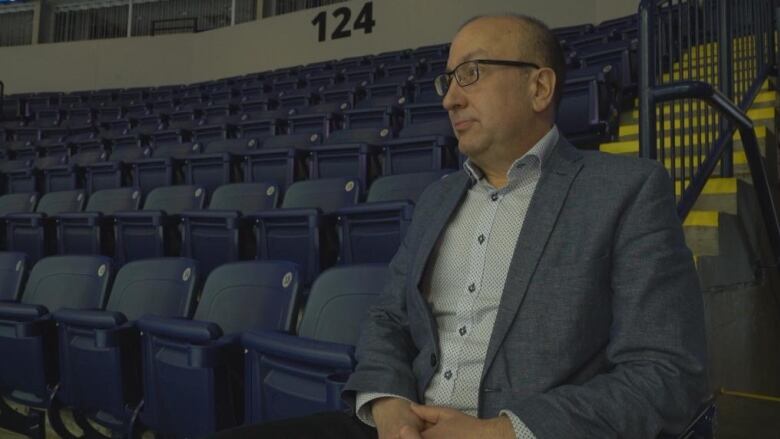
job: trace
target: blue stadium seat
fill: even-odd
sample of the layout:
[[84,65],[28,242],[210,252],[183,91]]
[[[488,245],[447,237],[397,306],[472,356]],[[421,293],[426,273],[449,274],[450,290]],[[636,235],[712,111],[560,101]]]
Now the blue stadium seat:
[[[313,179],[340,177],[353,177],[358,179],[362,185],[368,184],[379,172],[379,162],[378,157],[381,150],[381,144],[392,138],[393,132],[387,128],[364,128],[334,131],[326,138],[323,145],[309,147],[309,177]],[[365,186],[360,187],[365,191]]]
[[99,190],[118,188],[124,186],[129,185],[131,180],[129,169],[129,163],[133,161],[147,157],[151,150],[147,148],[142,148],[136,143],[132,141],[128,143],[115,143],[112,145],[111,152],[106,161],[102,161],[87,165],[83,167],[84,175],[84,188],[89,194]]
[[[131,262],[123,266],[116,275],[105,310],[84,310],[62,309],[52,314],[57,323],[60,343],[59,361],[60,383],[56,398],[76,413],[88,415],[91,419],[119,434],[124,433],[134,420],[133,416],[142,398],[140,333],[136,325],[138,319],[145,315],[164,317],[188,318],[193,314],[200,277],[197,261],[185,258],[158,258]],[[81,428],[88,431],[92,430],[88,424],[76,421]]]
[[184,161],[188,156],[200,154],[201,150],[201,143],[194,143],[168,144],[150,149],[145,158],[129,162],[134,187],[146,192],[158,187],[184,183],[186,180],[182,174]]
[[66,163],[55,166],[51,166],[42,170],[42,184],[44,192],[52,192],[77,189],[84,187],[84,167],[102,162],[107,159],[108,155],[106,151],[98,149],[93,150],[83,150],[71,156]]
[[451,123],[448,118],[407,125],[400,131],[398,138],[384,142],[383,155],[383,175],[390,175],[420,172],[456,167],[457,141],[453,132]]
[[302,181],[292,184],[286,192],[280,209],[270,210],[250,215],[254,223],[254,232],[258,259],[268,259],[293,261],[300,267],[302,278],[305,284],[310,284],[321,270],[333,264],[338,253],[334,212],[342,207],[356,204],[360,197],[360,182],[353,178],[341,178]]
[[19,303],[0,303],[0,357],[15,361],[0,361],[0,387],[3,398],[38,410],[47,408],[53,391],[58,381],[57,350],[57,332],[55,323],[50,314],[63,308],[82,309],[101,309],[106,302],[109,283],[112,276],[112,263],[110,258],[99,256],[52,256],[40,260],[33,267]]
[[139,326],[142,331],[144,404],[141,416],[143,423],[157,433],[174,435],[180,437],[198,437],[243,423],[243,351],[239,344],[240,334],[250,329],[261,329],[290,332],[294,329],[299,304],[299,274],[294,264],[280,261],[246,261],[222,265],[211,272],[207,279],[193,320],[169,319],[154,317],[140,318]]
[[390,263],[405,235],[408,226],[411,222],[414,206],[419,196],[428,185],[444,177],[454,170],[440,170],[411,174],[394,175],[378,178],[371,186],[365,203],[340,208],[335,214],[338,218],[339,236],[341,240],[339,262],[343,264],[376,263]]
[[443,107],[439,97],[439,101],[408,104],[404,106],[404,127],[419,123],[426,123],[448,119],[448,113]]
[[319,412],[348,409],[340,396],[344,383],[355,367],[354,348],[358,338],[360,326],[368,307],[375,302],[389,277],[388,269],[383,263],[332,268],[322,273],[313,284],[297,336],[264,330],[251,330],[242,335],[242,344],[246,349],[246,375],[245,423],[257,423],[306,415]]
[[595,79],[582,81],[575,87],[565,88],[561,100],[556,123],[563,134],[574,144],[580,147],[592,149],[597,148],[599,143],[608,139],[617,129],[617,112],[615,108],[608,106],[606,115],[600,107],[599,84]]
[[55,252],[56,248],[56,230],[55,215],[65,212],[80,212],[85,204],[85,193],[81,190],[48,193],[43,196],[37,206],[35,212],[29,213],[13,213],[5,215],[7,246],[9,250],[25,252],[30,263],[34,264],[40,259]]
[[55,216],[57,226],[57,254],[101,254],[109,256],[115,255],[114,246],[115,235],[113,214],[118,211],[128,211],[137,210],[140,205],[141,194],[139,190],[134,188],[117,188],[98,191],[90,196],[84,212],[64,212]]
[[0,302],[14,302],[18,301],[22,291],[22,284],[26,277],[27,259],[25,254],[20,252],[0,252]]
[[289,185],[296,181],[306,177],[305,160],[310,146],[317,145],[322,141],[322,136],[317,133],[311,134],[302,134],[282,135],[265,138],[262,148],[244,154],[243,163],[244,182],[266,181],[276,184],[284,193]]
[[183,163],[183,171],[186,184],[192,184],[204,187],[210,194],[219,186],[242,180],[241,161],[245,154],[253,151],[261,146],[260,140],[253,138],[240,138],[238,139],[226,139],[214,140],[202,143],[202,153],[188,156]]
[[186,210],[195,210],[203,208],[206,196],[204,189],[198,186],[183,185],[160,187],[152,190],[147,196],[141,211],[118,211],[114,213],[116,228],[116,259],[120,264],[139,259],[167,256],[178,256],[181,238],[179,230],[180,221],[179,214]]
[[211,197],[208,209],[196,211],[185,211],[181,213],[183,229],[182,255],[199,260],[204,274],[210,273],[213,268],[224,263],[253,257],[255,252],[252,244],[251,225],[244,215],[256,212],[275,208],[278,202],[279,192],[277,185],[267,183],[236,183],[218,187]]

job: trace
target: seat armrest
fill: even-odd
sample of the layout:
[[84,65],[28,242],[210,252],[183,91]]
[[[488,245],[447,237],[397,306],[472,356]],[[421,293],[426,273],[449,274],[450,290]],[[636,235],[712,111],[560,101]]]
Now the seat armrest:
[[127,318],[123,313],[114,311],[90,310],[82,310],[70,309],[64,308],[53,313],[53,317],[57,322],[72,326],[85,327],[97,329],[108,329],[115,328],[127,322]]
[[322,341],[300,337],[280,332],[264,330],[252,330],[243,334],[241,342],[245,348],[274,356],[281,357],[297,361],[334,369],[352,370],[356,363],[354,356],[354,347],[349,345]]
[[310,216],[320,216],[323,214],[321,210],[317,208],[282,208],[280,209],[275,209],[264,211],[255,212],[251,214],[252,217],[257,218],[280,218]]
[[0,302],[0,319],[7,320],[27,322],[36,320],[48,314],[48,310],[45,306],[17,303],[12,303]]
[[184,218],[196,218],[233,219],[235,220],[241,218],[242,216],[241,212],[237,211],[229,210],[187,210],[189,211],[184,211],[179,215]]
[[154,335],[170,338],[195,344],[200,344],[217,340],[222,336],[222,330],[217,324],[210,322],[195,321],[186,319],[166,318],[151,316],[145,316],[138,320],[138,326],[141,331],[148,332]]
[[415,207],[413,202],[406,200],[401,201],[373,202],[342,207],[333,213],[338,216],[344,216],[352,214],[361,214],[391,211],[399,211]]

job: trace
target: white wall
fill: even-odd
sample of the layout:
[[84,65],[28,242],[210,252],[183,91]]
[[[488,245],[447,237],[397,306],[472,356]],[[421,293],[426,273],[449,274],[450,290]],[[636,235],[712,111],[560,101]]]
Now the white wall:
[[636,0],[374,0],[373,13],[376,25],[370,35],[357,30],[350,38],[317,42],[318,30],[310,21],[323,10],[329,14],[328,34],[336,21],[329,13],[340,7],[349,6],[353,11],[353,20],[366,0],[356,0],[351,2],[274,17],[203,33],[131,38],[0,48],[0,79],[5,83],[7,93],[42,91],[67,91],[122,87],[147,86],[195,82],[326,60],[420,46],[448,41],[462,22],[474,15],[501,12],[517,12],[535,16],[555,27],[589,22],[594,23],[635,12]]

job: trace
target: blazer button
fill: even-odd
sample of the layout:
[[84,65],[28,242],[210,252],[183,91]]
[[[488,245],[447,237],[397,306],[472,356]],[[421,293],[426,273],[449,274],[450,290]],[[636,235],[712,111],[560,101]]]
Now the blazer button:
[[437,362],[437,358],[435,354],[431,354],[430,359],[431,368],[432,367],[436,367]]

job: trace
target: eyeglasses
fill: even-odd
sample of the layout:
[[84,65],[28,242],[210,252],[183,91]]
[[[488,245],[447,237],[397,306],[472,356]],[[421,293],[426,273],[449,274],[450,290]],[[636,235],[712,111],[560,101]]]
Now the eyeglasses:
[[434,84],[437,94],[442,97],[446,95],[450,86],[453,77],[462,88],[473,84],[479,80],[479,64],[521,67],[527,67],[539,69],[539,65],[530,62],[499,60],[478,59],[466,61],[458,65],[451,71],[443,73],[435,78]]

